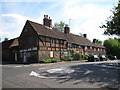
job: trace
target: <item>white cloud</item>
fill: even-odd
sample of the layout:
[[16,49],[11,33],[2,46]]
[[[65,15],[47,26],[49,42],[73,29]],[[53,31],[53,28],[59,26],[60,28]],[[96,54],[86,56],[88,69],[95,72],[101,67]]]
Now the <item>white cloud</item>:
[[0,26],[1,30],[0,28],[0,38],[1,36],[3,41],[3,38],[8,37],[10,39],[15,38],[19,36],[23,28],[26,21],[26,20],[30,20],[40,23],[42,23],[43,15],[42,13],[40,17],[39,15],[39,17],[34,19],[26,16],[24,16],[17,14],[3,14],[1,15],[2,19],[1,17],[2,21],[3,22],[0,22],[1,23]]
[[[104,31],[104,30],[99,28],[99,27],[103,21],[104,23],[108,16],[109,17],[112,13],[110,12],[110,8],[104,8],[104,7],[93,4],[89,4],[89,3],[81,5],[77,4],[79,3],[79,0],[75,2],[73,1],[75,0],[71,0],[71,2],[69,3],[65,3],[64,11],[64,15],[66,16],[68,20],[71,19],[72,19],[71,22],[70,26],[71,28],[71,33],[79,34],[80,33],[87,33],[87,37],[92,41],[93,38],[95,38],[99,39],[103,41],[109,37],[107,36],[102,35]],[[72,3],[73,2],[75,3]]]

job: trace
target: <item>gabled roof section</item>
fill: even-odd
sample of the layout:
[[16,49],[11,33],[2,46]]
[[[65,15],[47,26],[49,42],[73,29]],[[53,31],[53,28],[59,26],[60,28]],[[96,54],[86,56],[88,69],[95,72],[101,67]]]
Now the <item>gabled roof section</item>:
[[6,41],[3,41],[2,43],[2,47],[3,49],[7,49],[15,46],[18,46],[18,39],[16,38]]
[[27,20],[37,33],[39,35],[50,37],[61,39],[65,40],[69,43],[80,45],[87,46],[91,46],[105,48],[105,47],[100,44],[95,44],[91,42],[91,41],[84,37],[76,35],[71,33],[67,34],[64,33],[59,31],[56,29],[49,28],[41,24],[39,24],[35,22],[33,22],[29,20]]
[[41,24],[36,23],[28,20],[28,21],[37,33],[39,35],[51,37],[62,39],[66,40],[65,39],[64,33],[61,32],[57,30],[53,29],[51,29]]
[[9,48],[14,47],[19,45],[18,40],[16,37],[13,42],[10,46]]

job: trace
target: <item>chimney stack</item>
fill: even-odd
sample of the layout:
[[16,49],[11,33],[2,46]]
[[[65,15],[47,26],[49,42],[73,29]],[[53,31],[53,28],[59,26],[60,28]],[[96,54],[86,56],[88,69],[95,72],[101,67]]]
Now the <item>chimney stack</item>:
[[52,28],[52,19],[50,19],[50,16],[48,19],[48,15],[44,15],[43,24],[44,25],[50,28]]
[[68,24],[66,24],[64,28],[64,32],[65,34],[69,34],[70,32],[70,27],[69,29]]
[[93,39],[93,43],[96,43],[96,39]]
[[87,34],[83,34],[84,37],[87,38]]

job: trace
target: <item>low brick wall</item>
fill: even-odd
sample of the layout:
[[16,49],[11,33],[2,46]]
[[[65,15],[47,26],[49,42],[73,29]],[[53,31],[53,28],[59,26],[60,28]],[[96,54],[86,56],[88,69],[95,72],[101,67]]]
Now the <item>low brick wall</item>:
[[50,51],[40,51],[39,49],[38,54],[38,61],[40,61],[42,59],[53,59],[60,60],[60,51],[53,51],[53,57],[50,57]]

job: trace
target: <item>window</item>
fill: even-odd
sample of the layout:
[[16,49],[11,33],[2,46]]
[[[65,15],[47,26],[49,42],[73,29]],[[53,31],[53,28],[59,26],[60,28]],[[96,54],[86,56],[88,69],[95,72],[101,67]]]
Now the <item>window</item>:
[[96,51],[96,48],[94,48],[94,51]]
[[85,46],[85,49],[87,49],[87,46]]
[[59,40],[56,40],[57,45],[59,42]]
[[66,45],[66,41],[62,41],[63,46],[65,43]]
[[99,47],[98,50],[99,52]]
[[55,40],[53,38],[53,43],[55,43]]
[[51,43],[53,43],[53,40],[51,38]]
[[37,50],[37,47],[34,47],[33,50]]
[[55,40],[53,39],[51,39],[51,43],[55,43]]
[[30,57],[30,52],[27,52],[26,55],[26,57]]
[[28,29],[25,29],[24,32],[28,32]]
[[72,44],[68,44],[68,47],[72,47]]
[[53,57],[53,51],[50,51],[50,57]]
[[92,49],[92,46],[90,46],[90,49]]
[[80,45],[79,48],[82,48]]

